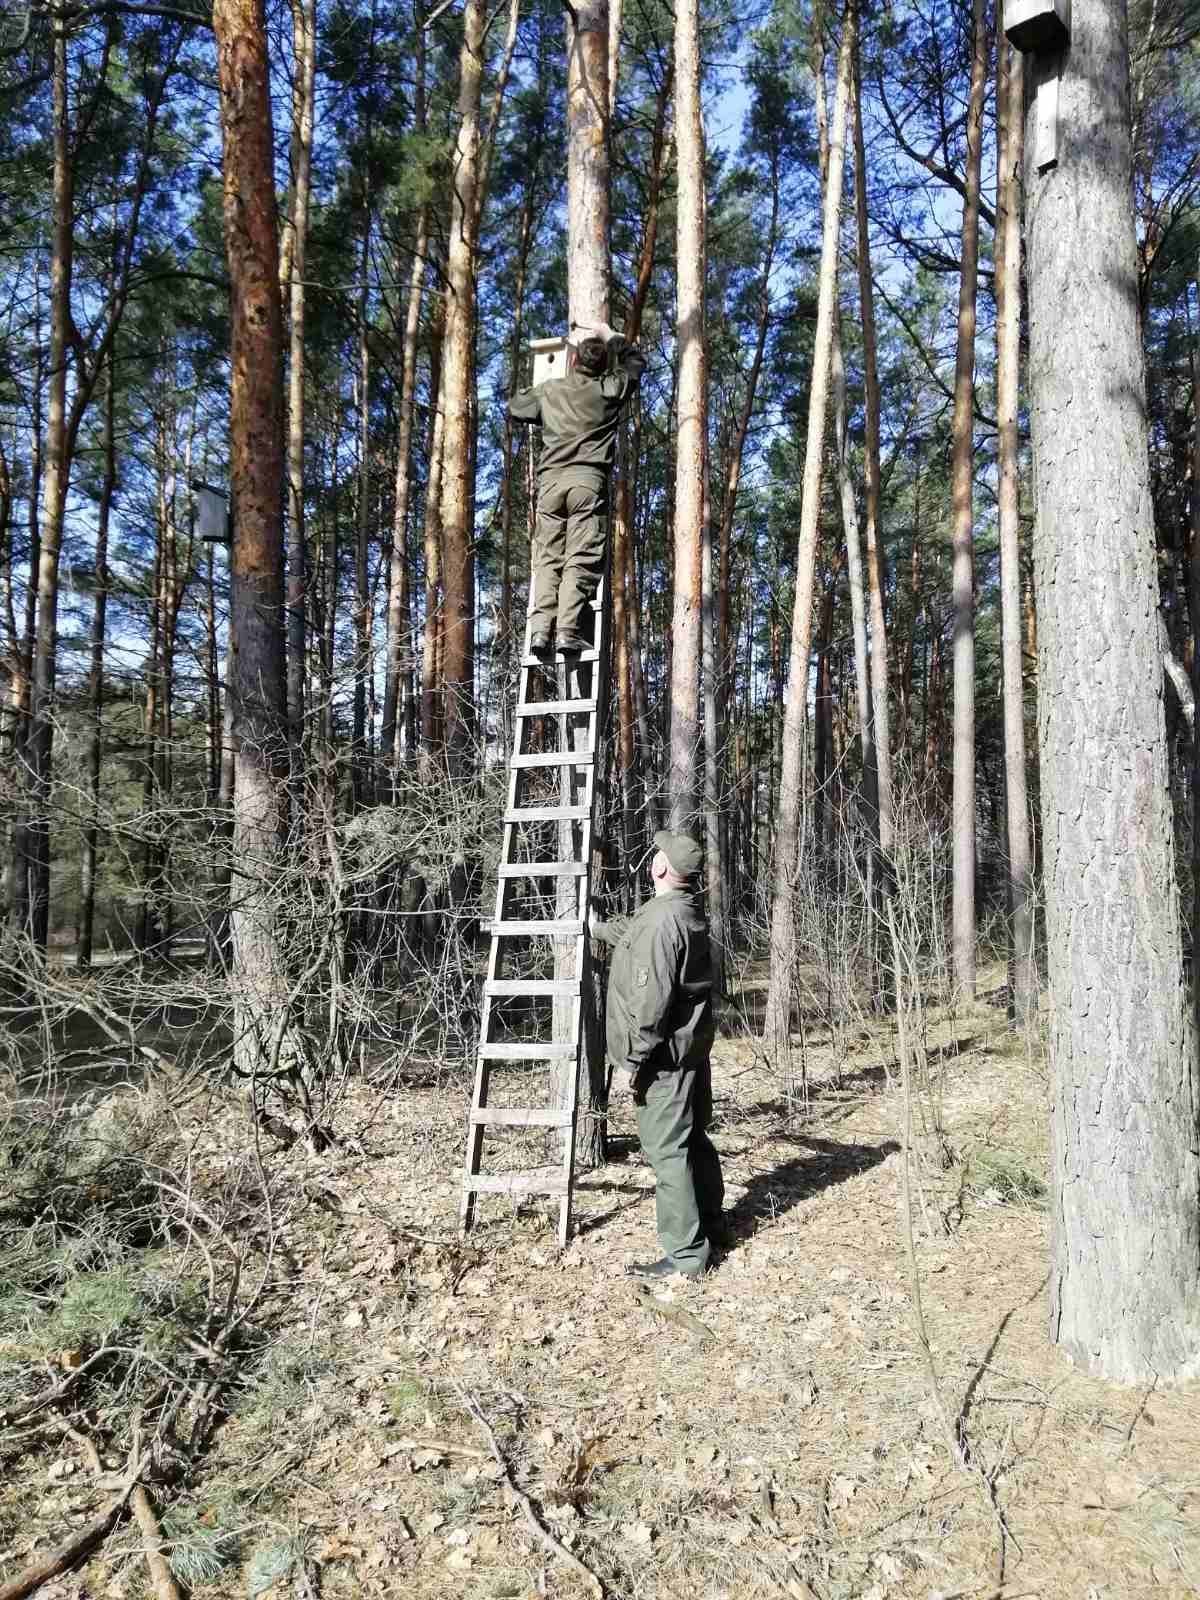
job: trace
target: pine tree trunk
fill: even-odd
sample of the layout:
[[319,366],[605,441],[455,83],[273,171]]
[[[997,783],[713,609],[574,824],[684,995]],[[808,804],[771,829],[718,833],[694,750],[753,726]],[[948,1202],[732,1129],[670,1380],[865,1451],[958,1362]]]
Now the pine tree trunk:
[[368,279],[370,252],[371,218],[369,199],[364,190],[361,277],[358,304],[358,466],[356,499],[355,540],[353,741],[351,766],[352,788],[351,805],[353,813],[371,803],[368,739],[368,681],[371,675],[372,658],[371,595],[368,564],[370,535],[371,443],[370,412],[371,367],[368,334]]
[[483,0],[466,0],[463,13],[464,29],[460,54],[459,125],[454,161],[447,271],[447,306],[443,356],[442,406],[443,416],[441,507],[442,544],[441,689],[445,745],[452,770],[466,775],[474,723],[474,609],[475,599],[474,522],[473,358],[476,311],[475,259],[480,177],[480,113],[486,10]]
[[252,1080],[270,1055],[272,1031],[286,1024],[288,987],[278,928],[279,886],[287,809],[288,748],[282,608],[284,599],[281,494],[283,481],[282,324],[268,57],[262,0],[214,0],[213,21],[217,47],[223,152],[225,241],[231,285],[230,470],[233,505],[230,707],[233,778],[232,855],[240,888],[231,906],[232,984],[236,1012],[234,1062],[241,1075]]
[[1011,1012],[1018,1027],[1026,1028],[1036,1015],[1037,997],[1031,845],[1026,780],[1019,518],[1020,163],[1022,157],[1023,77],[1018,56],[1002,37],[997,44],[997,107],[999,131],[995,256],[997,411],[998,441],[998,504],[1009,903],[1011,948]]
[[[608,323],[610,254],[609,247],[608,45],[608,0],[585,0],[567,20],[567,255],[569,316],[572,327],[589,328]],[[577,1157],[583,1167],[594,1167],[605,1159],[603,1112],[606,1094],[602,978],[585,950],[579,1005],[582,1035],[578,1089],[580,1104],[594,1114],[581,1122],[577,1136]],[[558,891],[558,915],[566,919],[579,916],[581,887],[572,879],[561,879]],[[598,687],[600,664],[567,675],[569,692],[585,693],[583,677],[591,693]],[[556,944],[555,973],[563,977],[574,976],[574,941]],[[571,1002],[554,1010],[554,1040],[572,1037]],[[573,824],[566,823],[560,833],[559,854],[566,860],[578,853],[578,836],[572,840]],[[575,786],[584,778],[580,769],[563,769],[563,802],[576,802]],[[556,1078],[551,1087],[551,1104],[564,1104],[568,1086]],[[603,751],[596,750],[597,773],[603,772]],[[607,604],[612,610],[611,552]],[[581,729],[574,734],[578,746],[586,736]]]
[[305,394],[304,349],[306,306],[305,276],[308,238],[315,97],[316,0],[291,0],[294,45],[293,178],[288,287],[290,315],[288,371],[287,507],[288,511],[286,646],[288,725],[293,790],[299,793],[304,767],[307,560],[304,492]]
[[427,448],[428,470],[425,498],[423,536],[425,565],[424,624],[422,650],[419,769],[423,777],[431,775],[438,763],[443,722],[441,685],[439,676],[440,642],[443,625],[441,490],[443,476],[445,400],[442,382],[443,321],[436,312],[430,332],[430,417]]
[[112,504],[116,486],[115,427],[115,392],[111,360],[106,367],[102,442],[103,477],[98,507],[94,561],[95,595],[91,628],[88,685],[89,726],[84,754],[87,810],[82,842],[81,873],[81,897],[76,958],[77,970],[86,971],[91,965],[94,942],[95,908],[103,738],[104,679],[107,603],[111,576],[108,565],[108,538]]
[[787,696],[783,727],[770,930],[770,971],[763,1041],[771,1052],[786,1058],[789,1036],[795,943],[793,889],[798,861],[802,772],[807,741],[807,700],[812,629],[813,581],[820,512],[821,487],[837,283],[837,259],[850,70],[857,27],[857,0],[847,0],[838,60],[836,89],[830,138],[827,180],[823,187],[823,213],[817,313],[806,441]]
[[845,375],[839,327],[835,327],[832,364],[836,461],[845,553],[851,604],[857,717],[861,751],[863,808],[872,852],[878,843],[879,805],[878,771],[871,700],[871,685],[867,638],[866,605],[857,500],[850,470]]
[[703,554],[708,535],[704,525],[707,454],[707,383],[704,315],[705,205],[705,137],[700,97],[699,0],[682,0],[676,10],[675,47],[677,167],[678,171],[676,339],[678,358],[675,446],[674,573],[671,641],[669,775],[670,827],[695,832],[702,800],[700,703],[703,606]]
[[1125,1382],[1169,1382],[1200,1374],[1200,1156],[1195,1135],[1200,1083],[1184,982],[1157,624],[1158,596],[1132,206],[1127,20],[1123,0],[1074,0],[1070,45],[1059,86],[1058,165],[1039,173],[1034,164],[1036,104],[1027,109],[1025,182],[1030,318],[1030,415],[1037,503],[1035,558],[1040,657],[1039,718],[1052,1086],[1051,1335],[1068,1356],[1091,1373]]
[[986,0],[974,0],[971,74],[966,127],[965,190],[962,215],[960,284],[952,434],[953,666],[954,719],[952,824],[953,846],[952,945],[955,988],[960,999],[974,998],[976,970],[975,860],[976,839],[974,578],[972,494],[974,469],[973,434],[975,346],[983,111],[987,78],[988,36]]
[[389,570],[385,657],[385,686],[381,728],[381,759],[392,767],[393,779],[405,753],[411,758],[412,752],[403,748],[412,675],[408,522],[412,469],[412,444],[417,372],[417,347],[426,251],[428,247],[428,206],[422,206],[418,219],[415,249],[407,303],[403,349],[395,479],[392,542]]
[[52,80],[53,114],[53,227],[49,377],[38,557],[36,567],[36,632],[33,649],[29,723],[24,750],[29,811],[24,826],[18,830],[17,874],[24,880],[19,896],[26,920],[20,930],[28,935],[36,953],[44,954],[48,936],[49,898],[49,843],[60,561],[70,465],[68,444],[67,371],[73,264],[73,176],[69,143],[68,77],[66,23],[54,25]]
[[856,247],[864,373],[864,537],[869,604],[871,696],[874,731],[873,749],[877,774],[879,848],[886,860],[893,848],[894,833],[887,635],[885,613],[886,579],[879,526],[881,479],[880,420],[881,407],[867,200],[867,173],[863,133],[859,51],[856,39],[854,58],[853,120]]

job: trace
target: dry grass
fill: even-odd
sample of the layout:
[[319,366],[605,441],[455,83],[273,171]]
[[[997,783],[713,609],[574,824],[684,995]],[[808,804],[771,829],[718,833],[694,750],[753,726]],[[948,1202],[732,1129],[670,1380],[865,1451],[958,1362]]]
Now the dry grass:
[[[1081,1376],[1046,1342],[1045,1069],[1036,1052],[1012,1046],[999,1011],[982,1005],[955,1019],[933,1017],[927,1038],[939,1073],[940,1125],[916,1145],[914,1227],[929,1336],[948,1411],[961,1417],[975,1471],[956,1466],[932,1401],[912,1321],[898,1214],[901,1110],[890,1031],[868,1031],[837,1075],[822,1071],[821,1039],[807,1039],[808,1110],[800,1108],[743,1039],[722,1040],[715,1056],[718,1132],[739,1244],[708,1280],[671,1291],[717,1336],[711,1346],[642,1307],[621,1268],[654,1250],[652,1180],[634,1149],[628,1105],[615,1108],[616,1161],[579,1183],[577,1236],[561,1260],[544,1217],[495,1204],[465,1248],[454,1239],[466,1083],[437,1073],[369,1104],[372,1122],[359,1151],[315,1158],[300,1144],[274,1158],[275,1183],[300,1199],[280,1238],[285,1266],[271,1302],[276,1342],[249,1365],[212,1451],[166,1521],[196,1595],[583,1596],[586,1584],[531,1536],[464,1398],[486,1415],[512,1474],[554,1536],[625,1600],[748,1600],[757,1595],[869,1600],[1034,1595],[1050,1600],[1200,1593],[1200,1391],[1136,1394]],[[85,1507],[47,1476],[59,1449],[23,1457],[3,1494],[4,1560],[14,1569]],[[54,1594],[132,1594],[137,1568],[111,1551]],[[217,1119],[195,1137],[194,1165],[226,1161],[234,1124]],[[1002,1573],[995,1499],[1008,1531]]]

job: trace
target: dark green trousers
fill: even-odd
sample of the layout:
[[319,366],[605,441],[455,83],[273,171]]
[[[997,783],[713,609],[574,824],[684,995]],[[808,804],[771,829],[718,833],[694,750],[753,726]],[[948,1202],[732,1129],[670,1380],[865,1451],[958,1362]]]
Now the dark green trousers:
[[720,1221],[724,1197],[724,1186],[718,1154],[707,1132],[712,1120],[711,1066],[707,1059],[695,1067],[683,1069],[649,1070],[639,1073],[634,1084],[638,1134],[644,1152],[656,1175],[656,1227],[662,1253],[685,1272],[703,1271],[710,1253],[709,1232]]
[[588,601],[595,595],[603,570],[608,515],[606,474],[592,469],[566,467],[539,479],[536,518],[532,550],[532,569],[535,582],[531,614],[534,634],[546,633],[556,620],[558,635],[594,636],[586,614]]

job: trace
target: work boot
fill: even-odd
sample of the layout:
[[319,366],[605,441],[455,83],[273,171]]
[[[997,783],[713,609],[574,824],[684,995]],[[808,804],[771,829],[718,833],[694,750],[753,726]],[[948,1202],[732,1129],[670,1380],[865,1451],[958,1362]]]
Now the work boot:
[[591,645],[578,635],[568,633],[559,636],[557,646],[559,651],[565,653],[578,653],[590,649]]
[[678,1265],[668,1257],[664,1257],[655,1262],[642,1264],[635,1263],[626,1267],[626,1274],[637,1279],[654,1281],[668,1278],[676,1274],[689,1278],[700,1277],[702,1269],[688,1270]]
[[531,635],[529,643],[529,653],[539,657],[548,657],[554,653],[549,632],[540,631]]
[[737,1240],[736,1234],[728,1220],[723,1215],[703,1220],[702,1227],[711,1247],[718,1250],[727,1251],[735,1247]]

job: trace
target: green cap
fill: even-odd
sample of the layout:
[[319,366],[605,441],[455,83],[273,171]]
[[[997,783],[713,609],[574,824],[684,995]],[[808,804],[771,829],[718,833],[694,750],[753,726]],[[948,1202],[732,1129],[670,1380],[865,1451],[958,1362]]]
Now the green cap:
[[654,835],[654,846],[665,855],[670,866],[679,876],[692,877],[699,873],[702,861],[702,854],[700,844],[688,834],[661,830]]

